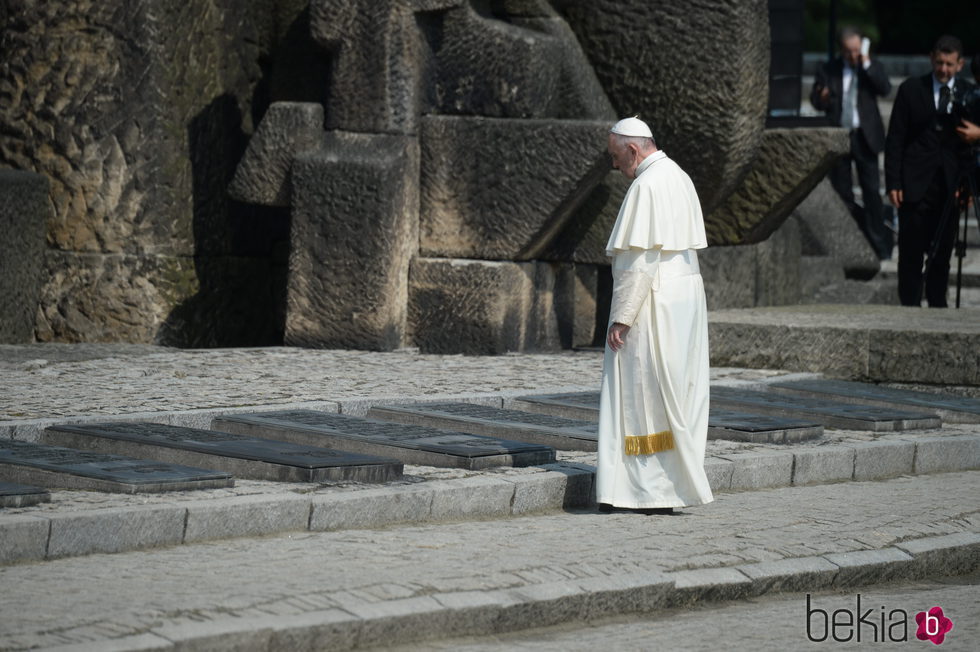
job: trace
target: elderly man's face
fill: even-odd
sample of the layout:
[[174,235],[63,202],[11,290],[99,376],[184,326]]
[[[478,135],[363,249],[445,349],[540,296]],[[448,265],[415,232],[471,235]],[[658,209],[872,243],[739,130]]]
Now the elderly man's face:
[[635,172],[640,160],[635,145],[628,144],[622,145],[614,134],[610,134],[608,138],[607,150],[611,157],[612,161],[612,167],[619,170],[627,179],[631,180],[635,178]]
[[854,34],[842,40],[840,44],[842,57],[853,67],[857,66],[861,58],[861,40],[860,36]]
[[961,70],[964,64],[964,61],[960,54],[955,52],[945,53],[947,52],[934,51],[931,55],[931,59],[934,76],[940,84],[945,84]]

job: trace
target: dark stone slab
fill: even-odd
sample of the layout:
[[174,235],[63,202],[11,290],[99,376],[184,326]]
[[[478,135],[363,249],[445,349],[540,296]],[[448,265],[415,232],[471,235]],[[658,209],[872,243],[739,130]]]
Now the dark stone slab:
[[37,484],[41,486],[126,493],[144,493],[174,490],[203,489],[234,486],[234,481],[230,474],[181,465],[137,459],[121,456],[3,439],[0,443],[0,474],[9,481]]
[[576,419],[588,421],[598,421],[599,409],[599,392],[580,392],[576,393],[569,393],[525,396],[514,399],[509,406],[519,410],[571,419]]
[[0,241],[0,342],[17,344],[34,341],[35,323],[42,281],[46,278],[43,273],[45,241],[45,226],[51,212],[51,202],[48,195],[49,183],[45,176],[24,171],[0,169],[0,232],[4,233]]
[[8,482],[0,482],[0,508],[5,507],[21,507],[33,505],[42,502],[50,502],[50,494],[46,489],[34,486]]
[[793,395],[832,400],[842,402],[903,409],[921,409],[937,414],[944,421],[952,423],[980,423],[980,399],[944,394],[893,388],[865,383],[827,379],[806,379],[794,381],[772,383],[770,387],[775,391]]
[[721,439],[759,443],[791,443],[820,438],[823,434],[823,426],[817,422],[790,418],[746,413],[741,411],[711,408],[709,414],[708,439]]
[[727,387],[717,387],[712,389],[711,399],[713,403],[721,406],[770,415],[812,418],[827,427],[878,432],[941,427],[941,421],[937,415],[895,409],[852,404],[836,401],[799,397]]
[[[711,407],[709,414],[708,438],[763,443],[789,443],[818,438],[823,435],[823,426],[814,419],[804,420]],[[599,392],[583,392],[519,397],[512,402],[512,407],[554,417],[598,422],[599,408]],[[716,390],[712,388],[712,401]]]
[[106,452],[111,452],[176,464],[200,465],[234,474],[238,477],[265,480],[301,482],[345,481],[382,482],[400,478],[403,465],[396,460],[244,436],[235,434],[152,423],[104,423],[96,424],[52,426],[43,433],[43,443]]
[[253,436],[258,436],[305,445],[323,445],[351,452],[390,456],[410,464],[479,469],[497,466],[526,466],[553,462],[555,458],[554,449],[540,445],[418,426],[394,424],[375,420],[308,410],[295,410],[223,416],[213,419],[212,427],[218,430]]
[[593,422],[464,403],[441,403],[397,406],[371,407],[367,417],[398,423],[448,429],[475,434],[547,445],[562,450],[596,451],[597,447],[597,424]]

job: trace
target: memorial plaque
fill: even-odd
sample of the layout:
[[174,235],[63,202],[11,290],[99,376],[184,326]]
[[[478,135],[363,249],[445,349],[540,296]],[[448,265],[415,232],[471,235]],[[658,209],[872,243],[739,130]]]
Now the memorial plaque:
[[[812,418],[805,420],[739,411],[730,409],[719,409],[712,407],[709,412],[708,439],[721,439],[761,443],[789,443],[818,438],[823,435],[823,425]],[[521,410],[526,409],[538,414],[569,418],[577,414],[598,422],[599,406],[599,392],[582,392],[559,394],[526,396],[513,400],[512,406]],[[712,389],[712,400],[716,390]]]
[[980,423],[980,399],[886,387],[865,383],[827,379],[806,379],[773,383],[769,386],[775,391],[794,395],[835,400],[836,401],[902,409],[922,410],[926,412],[937,414],[943,421],[951,423]]
[[291,442],[303,445],[320,445],[356,453],[390,456],[410,464],[477,469],[499,466],[525,466],[549,463],[555,460],[555,449],[541,445],[412,425],[404,425],[310,410],[288,410],[259,413],[220,416],[213,420],[212,427],[218,430]]
[[5,507],[23,507],[50,501],[50,494],[46,489],[39,487],[9,482],[0,482],[0,508]]
[[439,403],[371,407],[367,417],[392,422],[455,430],[468,433],[548,445],[561,450],[595,451],[597,447],[597,424],[592,422],[465,403]]
[[778,416],[799,417],[809,418],[822,423],[825,427],[879,432],[940,427],[942,421],[935,415],[896,409],[851,404],[835,401],[816,399],[755,391],[731,387],[716,387],[711,389],[711,401],[718,406]]
[[137,459],[116,455],[9,440],[0,440],[0,475],[10,481],[50,487],[104,491],[122,493],[143,493],[176,490],[203,489],[234,486],[234,480],[229,474],[194,467]]
[[99,423],[101,424],[61,425],[47,428],[43,435],[43,443],[104,452],[113,452],[131,456],[178,464],[199,465],[231,473],[238,477],[263,480],[302,482],[340,481],[385,482],[401,477],[403,465],[397,460],[245,436],[230,433],[150,423]]

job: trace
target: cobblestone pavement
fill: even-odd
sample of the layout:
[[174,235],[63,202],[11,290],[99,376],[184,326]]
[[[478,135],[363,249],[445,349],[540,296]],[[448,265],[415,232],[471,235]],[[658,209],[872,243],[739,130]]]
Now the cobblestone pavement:
[[[370,398],[571,389],[594,390],[599,386],[602,358],[600,351],[491,356],[425,355],[411,349],[387,353],[278,347],[247,349],[182,350],[145,345],[91,344],[38,344],[18,346],[0,345],[0,422],[82,415],[104,415]],[[715,369],[712,377],[765,378],[780,371]]]
[[900,478],[882,482],[858,482],[718,495],[716,503],[684,510],[680,515],[652,517],[630,514],[562,513],[523,518],[323,533],[303,533],[258,539],[240,539],[110,555],[96,555],[0,568],[0,650],[96,641],[187,626],[222,629],[248,626],[250,618],[287,617],[331,609],[350,614],[388,601],[463,591],[477,592],[542,584],[570,579],[722,566],[885,547],[899,542],[947,534],[980,532],[980,471]]
[[[585,652],[606,648],[625,652],[670,649],[681,649],[687,652],[714,652],[725,649],[782,652],[786,650],[859,650],[876,649],[875,642],[887,649],[932,645],[916,639],[915,614],[938,605],[953,622],[953,628],[938,649],[944,652],[974,652],[980,637],[980,575],[959,578],[850,590],[844,594],[820,592],[811,595],[811,608],[832,612],[840,608],[856,614],[856,599],[860,593],[862,615],[871,607],[870,626],[867,619],[861,628],[862,639],[858,643],[856,627],[840,627],[836,634],[840,640],[835,642],[817,613],[813,614],[808,638],[806,626],[806,594],[767,596],[752,601],[699,605],[693,608],[670,610],[587,625],[566,626],[500,636],[428,642],[418,645],[383,648],[388,652],[459,652],[526,651]],[[900,626],[888,632],[888,626],[900,621],[887,619],[885,628],[880,627],[880,610],[883,605],[888,612],[899,608],[907,613],[907,631]],[[907,635],[908,642],[896,643]]]

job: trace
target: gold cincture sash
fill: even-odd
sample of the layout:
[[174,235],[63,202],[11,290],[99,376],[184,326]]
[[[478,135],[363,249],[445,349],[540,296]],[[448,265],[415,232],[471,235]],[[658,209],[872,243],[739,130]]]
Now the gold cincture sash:
[[667,430],[662,432],[641,436],[625,436],[625,455],[648,455],[672,449],[674,448],[674,439],[671,431]]

